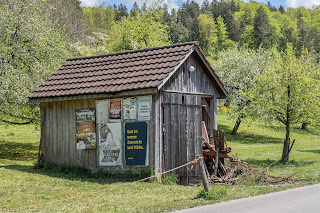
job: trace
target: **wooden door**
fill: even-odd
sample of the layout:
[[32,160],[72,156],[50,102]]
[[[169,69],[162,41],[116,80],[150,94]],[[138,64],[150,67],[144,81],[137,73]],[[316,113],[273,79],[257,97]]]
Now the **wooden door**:
[[[195,159],[197,155],[202,154],[201,137],[201,123],[202,117],[201,100],[201,96],[197,95],[188,95],[176,93],[164,93],[163,102],[163,170],[166,171],[184,164]],[[195,168],[192,172],[190,169],[192,165],[187,168],[185,167],[176,171],[180,178],[181,184],[193,183],[198,174]]]

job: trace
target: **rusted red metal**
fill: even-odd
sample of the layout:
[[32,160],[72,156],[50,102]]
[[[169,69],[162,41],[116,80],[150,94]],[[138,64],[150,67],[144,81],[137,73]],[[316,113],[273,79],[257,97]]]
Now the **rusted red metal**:
[[[202,125],[203,149],[203,156],[207,166],[209,175],[212,177],[214,175],[213,173],[214,161],[217,151],[216,153],[216,148],[219,148],[218,157],[221,162],[224,162],[224,159],[227,158],[232,162],[234,161],[234,158],[233,158],[227,154],[231,152],[231,147],[228,147],[227,142],[224,136],[224,132],[222,131],[213,130],[212,133],[213,131],[212,139],[213,137],[213,143],[211,143],[208,135],[207,132],[206,126],[204,121],[202,121]],[[222,175],[224,174],[219,174]]]

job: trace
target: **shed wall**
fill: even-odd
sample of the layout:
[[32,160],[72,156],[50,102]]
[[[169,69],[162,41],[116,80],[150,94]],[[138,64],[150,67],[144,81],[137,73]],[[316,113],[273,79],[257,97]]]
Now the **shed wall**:
[[[206,97],[210,99],[210,107],[209,111],[210,121],[210,127],[217,129],[217,91],[195,57],[192,54],[172,76],[163,87],[156,96],[155,131],[155,170],[160,172],[171,169],[186,163],[195,159],[196,155],[202,155],[201,127],[202,113],[202,97]],[[189,171],[189,169],[183,168],[178,171],[182,185],[191,181],[198,175],[196,171]],[[191,65],[196,69],[192,72],[187,71]]]
[[86,99],[82,100],[61,101],[42,103],[40,104],[42,125],[41,130],[41,149],[43,156],[43,160],[54,163],[75,166],[87,167],[93,170],[97,168],[97,154],[96,150],[89,150],[91,149],[81,150],[76,148],[76,134],[75,111],[76,109],[91,108],[95,107],[94,99]]
[[[76,134],[76,110],[78,109],[95,108],[95,101],[104,99],[95,99],[83,99],[48,102],[44,102],[40,103],[41,119],[41,145],[40,149],[42,154],[42,160],[58,164],[72,166],[78,166],[88,168],[91,170],[99,170],[97,169],[106,170],[111,172],[132,171],[138,171],[152,168],[154,164],[153,141],[153,123],[154,115],[148,122],[148,166],[99,166],[99,148],[97,143],[97,148],[93,149],[77,149]],[[98,132],[96,127],[97,142],[98,141]],[[152,105],[152,113],[154,109],[154,104]],[[124,141],[124,132],[123,132],[122,136]],[[124,122],[123,125],[123,130],[124,131]],[[152,102],[155,103],[153,98]]]

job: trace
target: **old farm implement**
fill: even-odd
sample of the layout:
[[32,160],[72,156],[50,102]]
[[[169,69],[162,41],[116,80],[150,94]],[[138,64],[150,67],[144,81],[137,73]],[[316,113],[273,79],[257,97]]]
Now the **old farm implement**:
[[221,130],[219,131],[212,129],[212,135],[208,136],[207,129],[204,121],[202,121],[202,137],[203,155],[207,171],[209,178],[216,176],[220,177],[226,174],[226,172],[223,165],[224,163],[224,159],[227,158],[231,161],[233,162],[235,160],[227,154],[231,152],[231,147],[227,147],[227,142],[224,135],[224,131]]

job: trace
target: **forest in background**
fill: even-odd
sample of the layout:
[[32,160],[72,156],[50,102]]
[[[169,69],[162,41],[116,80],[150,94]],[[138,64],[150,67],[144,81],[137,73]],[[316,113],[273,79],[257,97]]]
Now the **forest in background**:
[[[222,79],[230,93],[224,104],[232,108],[230,115],[235,121],[234,131],[235,135],[241,122],[247,119],[283,123],[286,127],[286,137],[283,152],[287,152],[290,141],[290,126],[299,125],[318,124],[320,116],[319,60],[320,44],[320,9],[316,7],[312,9],[275,7],[251,1],[247,3],[239,0],[205,1],[200,5],[192,0],[182,4],[179,8],[168,11],[167,6],[157,2],[150,6],[134,4],[132,8],[126,8],[123,4],[111,5],[105,4],[98,7],[80,7],[80,0],[0,0],[0,118],[2,122],[16,124],[39,123],[39,106],[28,102],[27,96],[61,66],[67,58],[93,55],[158,46],[189,41],[197,41],[212,63],[213,67]],[[290,153],[284,153],[282,161],[287,161]]]

